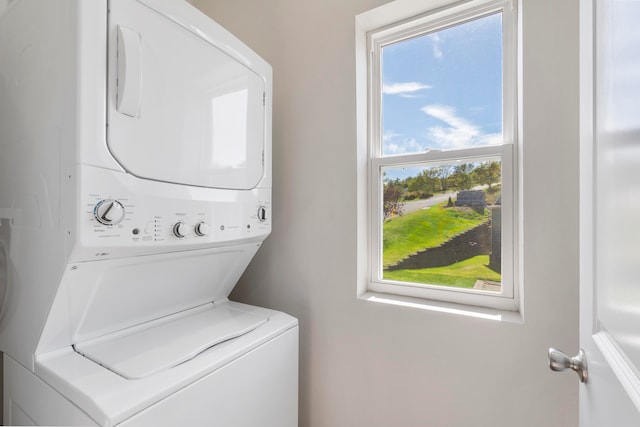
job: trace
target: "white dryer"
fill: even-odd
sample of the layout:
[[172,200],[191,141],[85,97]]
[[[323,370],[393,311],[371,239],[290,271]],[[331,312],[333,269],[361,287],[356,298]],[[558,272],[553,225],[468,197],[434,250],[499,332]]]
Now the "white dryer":
[[272,83],[270,66],[240,41],[183,0],[1,0],[0,5],[0,297],[0,349],[4,354],[4,423],[12,425],[206,425],[232,427],[289,427],[297,426],[298,320],[284,313],[229,301],[228,295],[271,229],[271,117]]

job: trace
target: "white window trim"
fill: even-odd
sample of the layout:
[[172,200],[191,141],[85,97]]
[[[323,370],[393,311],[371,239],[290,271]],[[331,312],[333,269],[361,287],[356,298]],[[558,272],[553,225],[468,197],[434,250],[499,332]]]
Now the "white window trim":
[[[520,232],[516,218],[520,219],[520,153],[517,142],[518,105],[517,90],[518,37],[516,0],[474,0],[459,2],[448,0],[397,0],[356,16],[357,131],[358,187],[358,277],[357,294],[359,298],[380,301],[396,296],[404,301],[409,298],[418,303],[423,302],[441,307],[473,307],[475,311],[486,312],[485,308],[509,312],[521,311],[520,264]],[[372,67],[381,47],[391,42],[414,36],[419,32],[431,32],[483,15],[499,11],[503,12],[503,129],[504,145],[473,148],[453,152],[437,151],[397,156],[381,156],[380,123],[368,117],[380,117],[381,80],[379,67]],[[380,168],[411,163],[436,163],[449,160],[466,159],[475,161],[498,156],[502,158],[503,174],[502,270],[503,290],[501,294],[479,291],[381,280],[382,214],[382,184]]]

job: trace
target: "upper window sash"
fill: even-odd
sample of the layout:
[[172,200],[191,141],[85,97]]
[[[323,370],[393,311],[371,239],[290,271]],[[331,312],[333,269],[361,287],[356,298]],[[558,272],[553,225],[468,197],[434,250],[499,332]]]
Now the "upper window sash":
[[[502,111],[503,125],[502,132],[503,140],[502,145],[515,144],[516,126],[516,55],[517,49],[516,14],[514,2],[510,0],[491,0],[482,2],[474,1],[466,1],[456,5],[443,7],[427,12],[398,24],[389,25],[369,32],[367,39],[369,55],[368,61],[369,77],[369,154],[370,158],[387,157],[395,157],[396,155],[383,155],[382,114],[382,49],[386,46],[480,18],[497,13],[502,13],[502,34],[503,106]],[[452,149],[442,151],[449,154],[451,159],[457,156],[452,153],[460,149]],[[420,155],[425,153],[414,153],[403,156]],[[463,150],[476,148],[466,146]]]

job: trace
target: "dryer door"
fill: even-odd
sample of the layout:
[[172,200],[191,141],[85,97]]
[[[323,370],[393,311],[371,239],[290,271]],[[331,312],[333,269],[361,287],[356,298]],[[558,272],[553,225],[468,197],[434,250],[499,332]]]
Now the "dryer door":
[[254,58],[243,54],[250,50],[227,32],[185,2],[158,0],[110,0],[108,110],[108,145],[111,153],[127,172],[142,178],[197,186],[232,189],[253,189],[264,175],[263,159],[265,146],[265,86],[268,76],[259,74],[253,66]]

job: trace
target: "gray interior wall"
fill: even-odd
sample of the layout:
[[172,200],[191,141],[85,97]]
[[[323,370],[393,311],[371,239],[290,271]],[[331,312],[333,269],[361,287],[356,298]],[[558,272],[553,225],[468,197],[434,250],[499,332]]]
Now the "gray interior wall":
[[239,37],[272,64],[274,70],[273,183],[273,230],[232,295],[233,299],[286,311],[300,318],[300,427],[479,426],[530,427],[577,426],[578,386],[575,374],[552,374],[546,366],[546,349],[551,345],[578,352],[578,0],[524,0],[523,11],[523,123],[524,177],[523,272],[525,291],[524,324],[498,322],[361,301],[356,298],[356,158],[354,16],[381,4],[386,0],[194,0],[195,5]]

